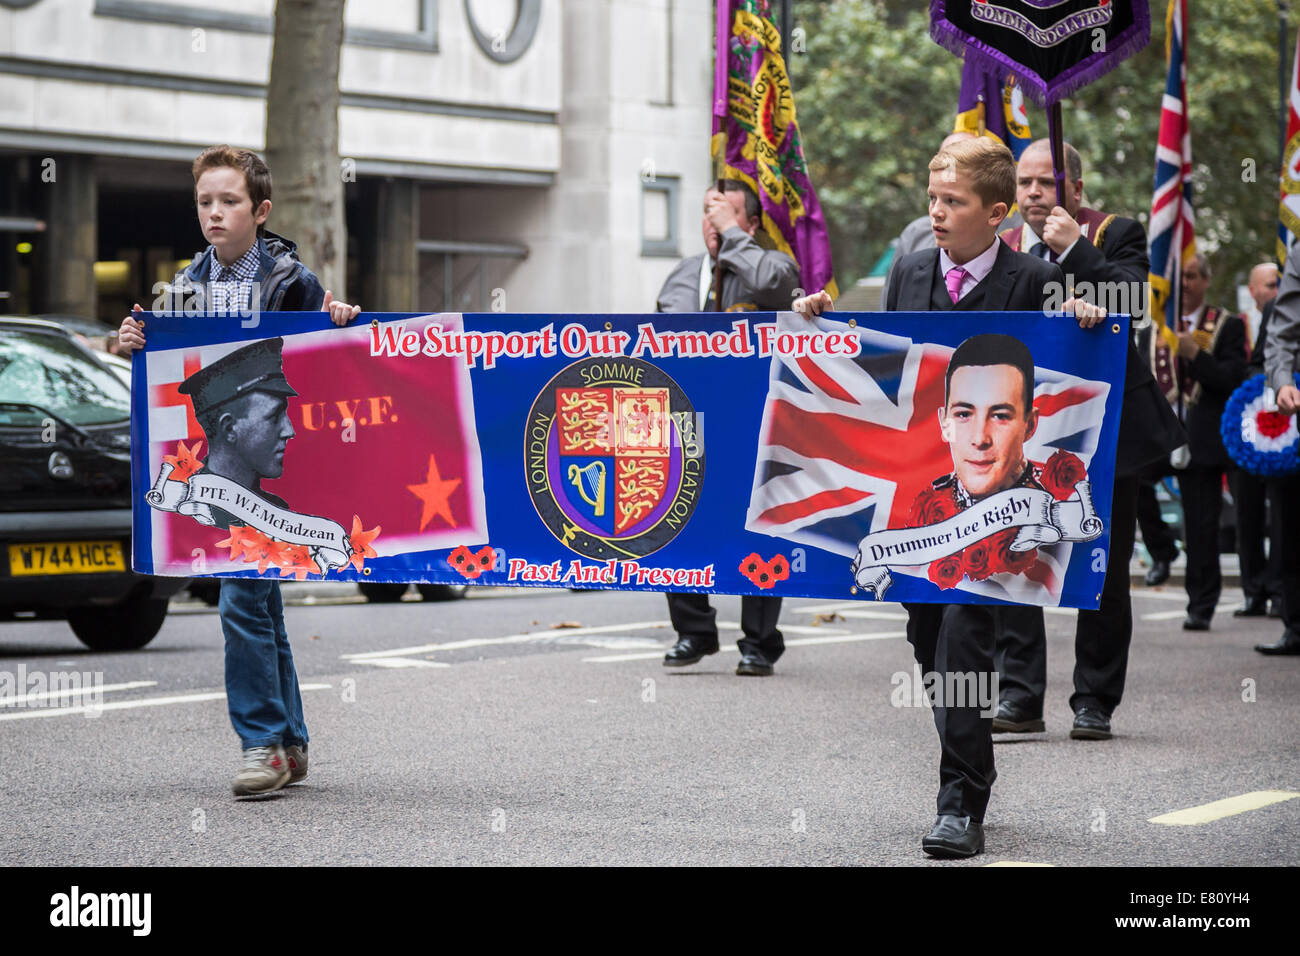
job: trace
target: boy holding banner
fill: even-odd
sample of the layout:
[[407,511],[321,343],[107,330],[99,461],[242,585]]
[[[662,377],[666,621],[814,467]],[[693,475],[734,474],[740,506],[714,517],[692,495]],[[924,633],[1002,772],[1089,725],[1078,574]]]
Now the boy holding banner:
[[[195,197],[200,227],[210,246],[172,280],[172,292],[192,296],[197,309],[254,317],[261,311],[327,311],[335,325],[344,326],[359,314],[360,307],[335,301],[297,256],[295,244],[263,229],[271,208],[271,175],[265,163],[251,151],[214,145],[194,160]],[[285,629],[278,581],[259,578],[222,578],[219,608],[225,643],[225,673],[229,715],[243,748],[243,766],[232,783],[237,798],[261,797],[306,777],[308,741],[297,678]],[[248,460],[256,478],[277,477],[285,442],[294,435],[286,413],[286,395],[296,394],[284,379],[276,346],[250,345],[205,367],[185,382],[192,387],[196,415],[201,415],[209,444],[208,466],[214,466],[224,453],[237,460]],[[124,355],[145,346],[144,322],[128,315],[119,329],[119,345]],[[270,454],[250,456],[248,447],[270,445]]]
[[[949,144],[929,162],[929,214],[937,248],[913,252],[901,261],[885,307],[890,311],[1040,311],[1054,291],[1064,289],[1064,276],[1057,265],[1014,251],[998,239],[998,231],[1016,197],[1016,166],[1009,148],[986,137]],[[934,717],[941,744],[940,777],[936,824],[922,841],[923,850],[934,857],[969,857],[984,851],[982,824],[995,774],[990,711],[982,711],[976,701],[960,707],[940,698],[934,701]],[[1006,609],[975,604],[909,604],[907,633],[922,672],[993,674],[995,632]],[[1070,298],[1062,307],[1086,329],[1100,324],[1106,310]],[[833,308],[831,297],[823,291],[794,302],[794,310],[810,318]]]

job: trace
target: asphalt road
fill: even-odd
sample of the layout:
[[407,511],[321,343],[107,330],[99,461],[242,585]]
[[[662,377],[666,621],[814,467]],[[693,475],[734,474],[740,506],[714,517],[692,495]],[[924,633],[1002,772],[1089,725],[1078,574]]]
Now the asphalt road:
[[[1300,792],[1300,658],[1263,658],[1250,648],[1281,633],[1277,620],[1234,621],[1228,612],[1241,593],[1229,590],[1210,633],[1183,633],[1180,590],[1137,588],[1128,690],[1109,742],[1069,741],[1073,612],[1050,612],[1047,733],[997,739],[998,776],[986,825],[987,853],[968,862],[931,863],[918,845],[932,821],[939,749],[930,713],[922,706],[899,706],[901,679],[913,669],[898,605],[788,600],[781,620],[789,646],[772,679],[735,677],[734,625],[723,633],[724,651],[690,668],[667,670],[659,662],[672,639],[663,598],[652,594],[484,589],[459,602],[366,605],[345,585],[289,585],[287,615],[312,739],[309,780],[267,801],[235,802],[228,791],[239,755],[224,703],[222,638],[216,612],[196,604],[176,605],[157,639],[142,651],[114,654],[85,652],[62,622],[0,624],[0,674],[86,672],[105,685],[100,715],[89,718],[66,698],[0,702],[0,864],[641,864],[664,865],[760,864],[983,865],[998,863],[1237,866],[1300,863],[1300,799],[1281,799]],[[1276,802],[1198,823],[1168,825],[1152,818],[1268,790]],[[738,620],[738,598],[715,599],[723,622]]]

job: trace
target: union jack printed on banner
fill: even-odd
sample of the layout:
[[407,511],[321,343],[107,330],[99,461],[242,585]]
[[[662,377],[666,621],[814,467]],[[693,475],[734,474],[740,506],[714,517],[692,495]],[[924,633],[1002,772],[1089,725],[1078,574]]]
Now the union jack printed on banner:
[[[773,361],[745,530],[779,537],[853,558],[864,535],[905,525],[916,495],[953,470],[952,455],[940,432],[939,411],[944,403],[945,375],[952,348],[859,328],[860,354],[852,358],[837,356],[777,357]],[[1070,450],[1090,466],[1100,432],[1110,385],[1036,367],[1034,397],[1040,424],[1023,451],[1030,461],[1042,463],[1057,449]],[[1000,574],[981,582],[963,581],[959,587],[975,594],[1032,604],[1058,606],[1072,544],[1039,547],[1037,561],[1023,576]],[[822,331],[844,332],[848,326],[822,318],[816,323]],[[926,568],[915,568],[915,576],[926,579]],[[783,313],[779,323],[793,320]]]
[[1179,318],[1172,314],[1176,297],[1171,294],[1184,266],[1195,254],[1194,216],[1192,202],[1190,129],[1187,115],[1185,42],[1186,0],[1170,0],[1166,21],[1167,37],[1167,75],[1158,136],[1153,200],[1149,231],[1151,272],[1149,276],[1153,301],[1151,312],[1161,335],[1171,348],[1176,347],[1176,338],[1171,330]]

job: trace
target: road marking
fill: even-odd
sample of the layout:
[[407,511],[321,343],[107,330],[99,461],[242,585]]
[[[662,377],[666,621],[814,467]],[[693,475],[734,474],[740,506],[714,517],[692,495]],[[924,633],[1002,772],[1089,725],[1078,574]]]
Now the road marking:
[[1300,797],[1300,792],[1273,790],[1251,792],[1201,805],[1160,815],[1149,819],[1150,823],[1174,826],[1188,826],[1199,825]]
[[69,697],[83,697],[90,694],[98,694],[104,692],[142,688],[156,685],[157,681],[133,681],[122,683],[101,685],[97,686],[93,684],[76,689],[72,689],[56,691],[38,692],[8,699],[0,697],[0,706],[22,706],[35,701]]
[[[794,639],[784,642],[787,648],[792,647],[846,643],[905,637],[905,632],[887,632],[885,633],[828,635],[823,637],[815,637]],[[582,659],[586,663],[613,663],[629,661],[662,659],[662,650],[651,653],[644,653],[613,655],[587,658]],[[739,649],[733,646],[722,646],[719,653],[738,653]]]
[[1131,597],[1134,599],[1147,599],[1169,601],[1176,601],[1184,604],[1186,600],[1186,594],[1181,588],[1177,591],[1169,592],[1145,590],[1131,590]]
[[998,867],[1054,867],[1054,864],[1037,862],[1019,861],[1011,861],[999,861],[991,863],[985,865],[985,868]]
[[516,634],[493,638],[478,638],[368,652],[340,655],[342,659],[363,662],[376,658],[406,656],[450,650],[456,650],[476,647],[535,642],[562,636],[575,636],[672,627],[668,621],[650,621],[612,625],[572,628],[558,628],[523,634]]
[[390,657],[358,661],[355,663],[391,669],[406,668],[449,668],[452,664],[425,659],[423,660],[404,657]]
[[[185,703],[204,702],[226,698],[225,692],[209,692],[207,693],[155,697],[80,706],[46,709],[35,709],[9,714],[0,714],[0,721],[62,716],[112,710],[122,710]],[[301,684],[300,691],[330,689],[332,684]]]
[[[778,623],[778,628],[783,632],[814,635],[825,634],[844,634],[848,632],[840,628],[821,626],[812,626],[785,624]],[[717,624],[718,630],[742,630],[740,622],[722,621]]]
[[[345,654],[340,658],[360,664],[376,664],[385,659],[401,658],[408,659],[418,655],[488,646],[546,642],[565,643],[582,643],[581,638],[590,635],[628,635],[626,640],[633,641],[637,639],[629,632],[671,629],[671,621],[658,620],[573,628],[555,628],[528,633],[486,638],[477,638],[376,651]],[[844,634],[848,632],[835,628],[788,625],[781,625],[781,630],[799,634],[824,635]],[[722,621],[716,625],[721,630],[741,630],[739,622]],[[408,663],[390,666],[415,666]]]
[[1072,617],[1076,617],[1079,609],[1073,608],[1049,607],[1043,607],[1043,611],[1045,615],[1050,615]]
[[[1185,610],[1172,610],[1170,611],[1153,612],[1141,615],[1140,619],[1144,621],[1156,621],[1171,620],[1187,616]],[[1235,602],[1226,602],[1218,604],[1215,611],[1226,611],[1235,607]],[[1179,601],[1185,601],[1184,597]]]
[[800,613],[819,614],[824,613],[839,612],[846,609],[861,608],[864,604],[873,603],[864,601],[843,601],[832,603],[798,607],[797,609]]

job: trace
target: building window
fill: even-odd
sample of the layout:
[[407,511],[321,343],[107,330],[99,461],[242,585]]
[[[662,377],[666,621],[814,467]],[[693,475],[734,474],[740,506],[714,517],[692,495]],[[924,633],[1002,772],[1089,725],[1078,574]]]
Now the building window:
[[641,256],[646,257],[679,257],[678,238],[678,202],[680,187],[680,176],[658,176],[651,179],[643,179],[641,195]]

